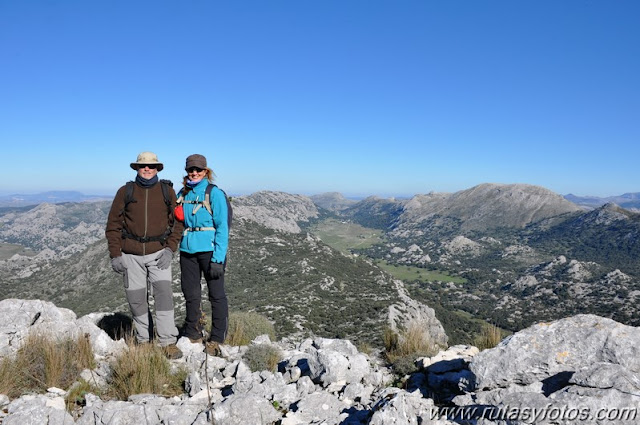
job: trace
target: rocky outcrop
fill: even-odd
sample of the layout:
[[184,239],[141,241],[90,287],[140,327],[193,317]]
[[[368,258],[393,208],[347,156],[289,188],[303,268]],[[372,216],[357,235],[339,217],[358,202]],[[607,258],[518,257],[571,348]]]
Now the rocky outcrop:
[[35,252],[47,249],[55,252],[56,257],[65,258],[83,250],[89,245],[104,238],[104,225],[110,202],[85,203],[53,204],[44,203],[25,212],[11,212],[0,217],[0,240],[11,243],[16,243],[30,248]]
[[233,202],[234,218],[249,220],[254,221],[268,228],[286,232],[299,233],[301,230],[297,223],[302,222],[306,222],[310,219],[318,216],[318,210],[314,203],[306,196],[290,194],[282,192],[262,191],[251,195],[233,198]]
[[408,293],[402,280],[393,279],[401,302],[392,304],[389,308],[389,325],[390,329],[398,333],[402,329],[408,329],[415,325],[420,326],[427,341],[431,341],[434,346],[441,348],[447,347],[448,338],[442,325],[435,315],[435,311],[430,307],[411,298]]
[[469,412],[481,406],[494,406],[485,417],[504,418],[511,411],[510,424],[534,423],[539,424],[565,424],[588,423],[626,424],[637,423],[640,418],[640,329],[594,315],[577,315],[549,323],[537,324],[510,336],[493,349],[484,351],[473,358],[469,367],[475,381],[472,385],[475,391],[456,397],[453,401],[460,406],[466,406]]
[[[259,424],[301,425],[306,424],[383,425],[400,424],[431,425],[476,424],[491,425],[603,423],[628,425],[639,421],[640,403],[640,329],[593,315],[578,315],[553,322],[538,324],[508,337],[495,348],[480,352],[473,346],[456,345],[431,357],[416,359],[419,371],[405,378],[402,388],[391,386],[392,374],[373,358],[360,352],[347,340],[311,338],[295,343],[273,342],[263,335],[250,344],[273,344],[283,352],[277,372],[250,370],[242,357],[249,347],[222,346],[222,357],[207,356],[199,345],[182,338],[178,343],[185,356],[172,362],[172,366],[187,368],[184,395],[170,398],[149,394],[134,395],[125,401],[103,400],[92,394],[86,395],[86,405],[75,419],[65,409],[65,391],[52,387],[44,394],[23,396],[13,400],[0,394],[0,421],[4,424],[48,424],[164,423],[236,425]],[[40,301],[6,300],[0,303],[0,316],[15,318],[0,329],[2,357],[10,355],[18,348],[20,336],[46,328],[53,337],[67,336],[74,326],[89,332],[94,347],[98,347],[97,368],[83,373],[94,377],[94,382],[103,382],[109,371],[107,359],[126,347],[119,340],[101,347],[93,341],[108,338],[94,323],[101,315],[90,315],[78,319],[68,311]]]
[[[202,350],[202,344],[194,344],[182,337],[177,344],[184,354],[183,358],[172,361],[172,366],[186,368],[185,392],[182,396],[169,398],[148,394],[132,396],[127,401],[103,400],[92,394],[86,395],[86,403],[76,420],[65,410],[65,391],[51,387],[45,395],[26,395],[11,401],[5,396],[0,397],[0,421],[4,424],[48,424],[164,423],[205,424],[213,422],[219,425],[272,424],[387,424],[396,423],[449,424],[428,419],[434,401],[422,397],[419,392],[411,394],[401,390],[388,388],[393,378],[389,371],[361,352],[348,340],[313,338],[296,343],[275,343],[264,336],[255,339],[252,344],[276,344],[283,354],[277,372],[263,371],[252,372],[242,358],[248,347],[222,346],[222,357],[207,356]],[[103,323],[105,314],[93,314],[77,319],[74,313],[43,301],[10,299],[0,302],[0,316],[14,318],[0,329],[0,336],[2,357],[13,355],[28,334],[46,329],[52,338],[72,337],[78,332],[88,333],[97,354],[96,358],[98,365],[93,371],[86,371],[82,374],[94,382],[104,384],[110,372],[109,359],[127,349],[123,341],[113,341],[96,323]],[[106,338],[111,343],[102,345]]]
[[34,333],[44,334],[59,338],[75,338],[79,335],[89,335],[93,350],[98,358],[104,358],[120,352],[126,346],[123,340],[115,341],[103,330],[98,327],[96,323],[109,314],[97,313],[85,316],[78,319],[73,311],[57,307],[49,302],[38,300],[5,299],[0,302],[0,315],[3,319],[0,325],[0,358],[14,354],[28,335]]

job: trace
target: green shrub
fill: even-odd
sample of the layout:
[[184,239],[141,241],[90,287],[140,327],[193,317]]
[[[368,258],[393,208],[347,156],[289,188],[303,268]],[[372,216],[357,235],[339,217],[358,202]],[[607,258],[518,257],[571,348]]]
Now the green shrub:
[[253,372],[266,370],[274,372],[277,370],[277,366],[282,358],[282,352],[275,346],[268,344],[255,344],[249,346],[243,357],[244,360],[252,371]]
[[398,376],[403,376],[411,374],[417,371],[418,369],[415,362],[416,358],[413,356],[404,355],[406,356],[397,357],[391,365],[394,373]]
[[233,346],[248,345],[253,339],[260,335],[267,334],[273,342],[275,339],[275,331],[274,326],[266,317],[254,312],[232,312],[229,317],[229,327],[227,337],[225,343]]
[[80,379],[73,384],[69,389],[65,400],[66,402],[67,410],[71,412],[76,409],[80,409],[87,404],[85,398],[87,394],[91,393],[99,396],[102,392],[99,388],[92,384],[87,382],[83,379]]

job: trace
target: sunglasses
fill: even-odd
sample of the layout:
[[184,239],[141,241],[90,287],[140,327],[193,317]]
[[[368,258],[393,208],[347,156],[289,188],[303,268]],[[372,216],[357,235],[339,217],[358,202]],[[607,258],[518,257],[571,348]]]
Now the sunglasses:
[[203,171],[204,171],[204,169],[197,167],[191,167],[187,169],[187,172],[190,173],[195,172],[199,173]]
[[152,170],[157,168],[157,165],[155,164],[146,164],[144,165],[140,165],[139,164],[138,169],[142,169],[147,168],[152,169]]

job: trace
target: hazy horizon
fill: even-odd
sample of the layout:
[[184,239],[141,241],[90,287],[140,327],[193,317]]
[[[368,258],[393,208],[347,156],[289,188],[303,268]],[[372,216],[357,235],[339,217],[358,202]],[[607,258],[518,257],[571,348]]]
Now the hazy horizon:
[[[424,195],[431,192],[410,193],[412,194],[400,193],[379,193],[357,194],[348,193],[337,190],[330,190],[319,192],[293,192],[282,190],[270,189],[266,191],[282,192],[307,196],[311,196],[337,192],[348,199],[361,200],[371,196],[375,196],[383,198],[410,198],[417,195]],[[89,192],[76,189],[37,190],[21,191],[10,191],[0,190],[0,197],[27,195],[36,195],[54,192],[72,193],[77,192],[85,196],[108,197],[113,197],[118,189],[108,192]],[[604,196],[598,196],[589,194],[565,193],[558,193],[559,195],[564,196],[572,195],[582,197],[606,198],[620,196],[629,193],[640,193],[640,189],[638,192],[628,192],[611,194]],[[233,196],[247,196],[259,191],[259,190],[243,193],[227,191],[228,195]],[[461,191],[466,190],[478,185],[492,182],[484,182],[459,190]],[[527,183],[494,183],[497,184],[529,184]],[[446,192],[441,192],[431,191],[437,193],[454,193],[458,191]],[[174,182],[174,187],[176,191],[180,189]]]

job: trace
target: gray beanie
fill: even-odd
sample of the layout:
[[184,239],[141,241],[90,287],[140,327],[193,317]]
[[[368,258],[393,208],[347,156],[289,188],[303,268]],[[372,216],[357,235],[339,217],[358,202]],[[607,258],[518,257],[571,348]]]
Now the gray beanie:
[[190,168],[195,167],[202,169],[207,169],[207,163],[206,158],[202,155],[198,154],[194,154],[189,156],[188,156],[186,160],[185,170],[189,170]]

